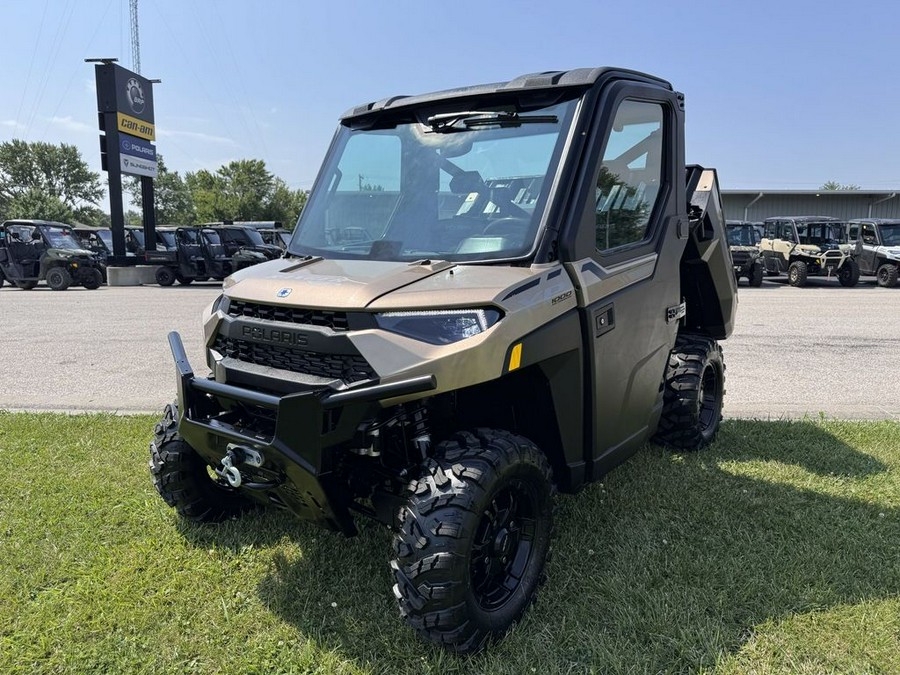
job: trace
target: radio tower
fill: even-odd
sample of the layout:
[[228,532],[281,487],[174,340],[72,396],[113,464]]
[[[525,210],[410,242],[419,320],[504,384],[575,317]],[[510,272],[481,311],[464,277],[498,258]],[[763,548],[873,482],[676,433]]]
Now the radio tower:
[[140,74],[141,70],[140,57],[139,29],[138,20],[138,0],[129,0],[130,10],[131,36],[132,60],[132,67],[135,73]]

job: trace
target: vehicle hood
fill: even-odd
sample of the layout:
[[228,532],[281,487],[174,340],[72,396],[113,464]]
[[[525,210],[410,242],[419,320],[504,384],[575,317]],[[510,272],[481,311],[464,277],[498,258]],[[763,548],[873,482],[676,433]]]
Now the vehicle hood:
[[729,249],[733,252],[753,252],[758,253],[759,251],[758,247],[754,246],[747,246],[731,245]]
[[47,254],[62,258],[85,257],[91,258],[97,255],[92,251],[81,249],[55,248],[48,248]]
[[232,298],[256,302],[328,309],[399,308],[464,306],[491,301],[507,288],[534,275],[528,268],[514,268],[501,266],[459,265],[445,261],[397,262],[358,260],[327,260],[315,258],[308,261],[297,259],[281,259],[261,264],[236,273],[226,281],[226,295]]

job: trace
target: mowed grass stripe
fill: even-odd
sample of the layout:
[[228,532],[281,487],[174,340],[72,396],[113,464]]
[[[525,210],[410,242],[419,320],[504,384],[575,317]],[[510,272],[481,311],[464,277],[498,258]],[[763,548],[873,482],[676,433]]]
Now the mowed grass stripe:
[[152,417],[0,414],[0,673],[198,673],[340,673],[799,672],[900,673],[900,423],[727,421],[715,446],[696,454],[673,454],[652,445],[579,495],[560,497],[554,554],[537,604],[500,644],[475,657],[459,658],[419,642],[400,620],[390,590],[388,530],[363,522],[362,535],[352,541],[308,526],[282,513],[265,510],[215,527],[182,523],[153,491],[146,466]]

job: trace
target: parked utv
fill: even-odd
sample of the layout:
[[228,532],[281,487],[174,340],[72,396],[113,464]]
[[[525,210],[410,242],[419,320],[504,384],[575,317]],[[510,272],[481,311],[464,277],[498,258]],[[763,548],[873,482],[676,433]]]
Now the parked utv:
[[801,216],[797,217],[775,217],[764,220],[764,234],[759,246],[767,272],[773,275],[787,274],[790,285],[799,287],[806,286],[808,276],[836,276],[841,286],[852,287],[857,283],[860,275],[860,268],[847,249],[847,239],[844,223],[834,218],[817,216]]
[[757,287],[762,285],[764,274],[764,269],[759,250],[760,237],[753,223],[745,221],[727,220],[726,226],[735,276],[738,282],[742,276],[747,278],[750,286]]
[[[146,242],[143,227],[125,227],[125,235],[126,255],[135,255],[140,257],[144,257],[146,253]],[[176,246],[174,234],[176,228],[168,227],[157,227],[155,230],[155,242],[156,250],[161,251],[167,251],[174,250]]]
[[80,285],[90,290],[96,289],[104,282],[100,263],[91,251],[85,249],[78,243],[70,226],[62,223],[39,220],[9,220],[0,225],[0,286],[4,280],[30,291],[44,279],[52,290],[65,290],[73,285]]
[[878,285],[884,287],[897,287],[900,271],[900,219],[888,219],[868,218],[849,221],[848,226],[849,239],[862,275],[876,276]]
[[[174,230],[174,249],[166,250],[146,251],[144,255],[149,264],[159,265],[155,275],[156,282],[162,286],[170,286],[176,281],[183,285],[202,280],[213,278],[220,281],[233,272],[266,260],[266,256],[258,251],[240,250],[229,256],[217,229],[207,228],[180,227]],[[157,231],[163,238],[167,237],[167,231]]]
[[162,498],[188,520],[213,521],[237,515],[252,505],[269,504],[351,536],[358,517],[372,518],[395,528],[390,564],[401,613],[421,637],[458,651],[473,651],[503,634],[528,608],[541,581],[552,536],[554,492],[572,492],[601,477],[651,439],[683,451],[712,443],[719,427],[724,393],[724,362],[718,341],[731,334],[736,306],[736,287],[715,171],[684,163],[684,99],[667,81],[633,71],[599,68],[531,74],[507,82],[363,104],[344,115],[285,257],[232,274],[204,319],[208,377],[193,374],[178,332],[168,336],[177,371],[177,402],[167,407],[150,446],[151,476]]
[[214,227],[219,234],[227,255],[234,255],[241,251],[251,251],[261,253],[269,260],[281,257],[283,249],[273,244],[266,243],[256,228],[239,224],[224,225],[212,224],[203,227]]

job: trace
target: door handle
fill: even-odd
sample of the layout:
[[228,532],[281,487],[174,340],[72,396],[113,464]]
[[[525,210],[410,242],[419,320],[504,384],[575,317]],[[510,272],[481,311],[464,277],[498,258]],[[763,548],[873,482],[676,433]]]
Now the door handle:
[[592,312],[595,336],[597,338],[610,331],[615,327],[614,303],[610,303],[597,309]]

